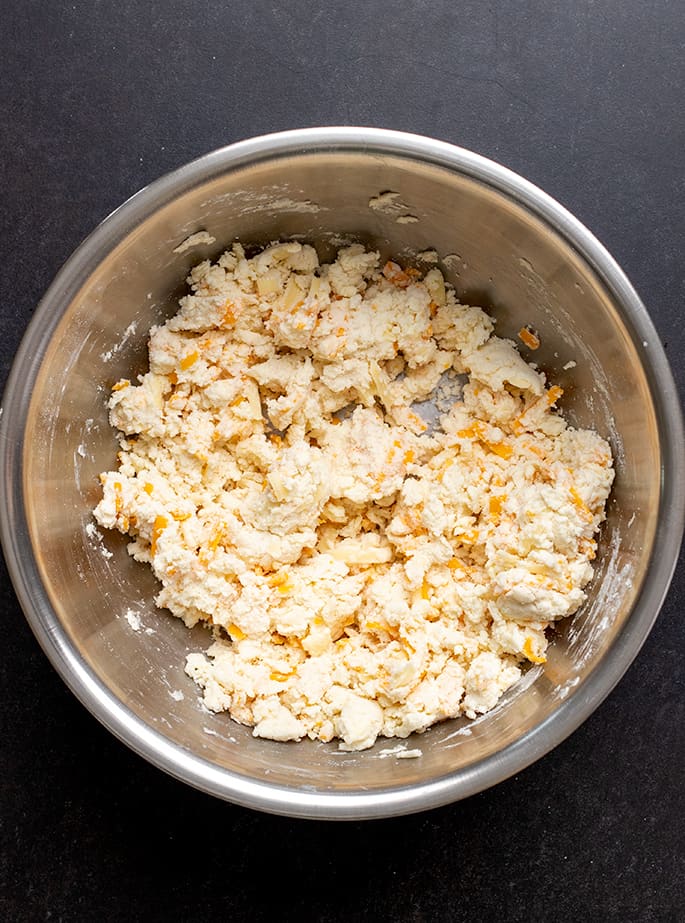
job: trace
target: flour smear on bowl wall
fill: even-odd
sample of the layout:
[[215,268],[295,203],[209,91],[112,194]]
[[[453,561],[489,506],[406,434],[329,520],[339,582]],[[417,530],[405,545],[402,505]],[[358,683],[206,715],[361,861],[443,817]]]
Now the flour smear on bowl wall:
[[[103,222],[66,263],[35,313],[11,371],[0,420],[0,532],[11,575],[26,616],[51,661],[84,704],[121,739],[160,768],[212,794],[259,809],[307,817],[372,817],[416,811],[467,796],[516,772],[563,740],[598,706],[636,655],[658,612],[675,564],[683,523],[683,438],[679,402],[664,355],[644,307],[616,263],[581,224],[549,197],[513,173],[475,154],[431,139],[374,129],[330,128],[289,132],[242,142],[199,159],[141,191]],[[610,440],[616,471],[585,601],[573,617],[557,622],[547,651],[532,647],[533,654],[548,658],[505,692],[496,707],[474,722],[464,716],[439,722],[406,745],[421,748],[421,759],[378,758],[382,741],[363,751],[346,752],[319,740],[279,743],[253,736],[252,729],[199,707],[197,689],[182,671],[187,655],[207,648],[210,634],[156,610],[152,599],[160,588],[151,571],[129,557],[123,536],[92,537],[92,511],[102,497],[98,473],[116,469],[117,438],[108,421],[107,403],[113,383],[147,371],[147,332],[176,314],[183,280],[198,260],[215,260],[237,239],[253,252],[282,239],[313,244],[323,264],[352,242],[379,254],[380,269],[390,260],[440,270],[464,303],[487,307],[498,337],[514,340],[525,326],[534,331],[540,347],[526,355],[563,394],[557,405],[572,428],[594,430]],[[195,234],[203,234],[194,246],[174,252]]]

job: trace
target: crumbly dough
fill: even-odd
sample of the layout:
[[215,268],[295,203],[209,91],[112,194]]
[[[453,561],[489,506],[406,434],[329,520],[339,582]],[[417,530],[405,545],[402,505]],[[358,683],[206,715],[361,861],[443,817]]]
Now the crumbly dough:
[[[421,276],[355,244],[340,251],[334,263],[322,266],[312,246],[280,242],[248,258],[240,244],[193,269],[178,314],[149,333],[150,370],[137,381],[116,383],[109,403],[111,423],[122,432],[118,469],[102,474],[103,496],[94,513],[99,524],[132,535],[129,550],[136,560],[150,564],[162,586],[155,601],[192,626],[200,621],[213,626],[215,641],[206,653],[189,654],[186,669],[203,689],[206,706],[254,727],[254,735],[279,740],[339,738],[342,749],[365,749],[380,736],[404,738],[448,717],[486,713],[519,677],[524,662],[544,663],[549,623],[572,614],[582,604],[613,475],[610,448],[598,434],[571,428],[554,408],[563,391],[524,361],[512,342],[493,335],[493,320],[478,307],[461,304],[436,267]],[[466,379],[460,398],[430,427],[417,410],[448,376]]]

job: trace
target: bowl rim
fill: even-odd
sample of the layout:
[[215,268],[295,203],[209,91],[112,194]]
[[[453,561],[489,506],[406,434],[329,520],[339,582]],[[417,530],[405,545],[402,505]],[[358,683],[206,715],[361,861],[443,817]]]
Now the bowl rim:
[[[57,672],[83,705],[119,739],[158,768],[196,788],[242,806],[294,817],[329,819],[363,819],[395,816],[429,809],[473,795],[517,773],[561,743],[600,705],[629,667],[649,633],[667,593],[677,561],[685,520],[685,442],[680,401],[668,362],[646,308],[619,265],[592,233],[555,199],[513,171],[481,155],[452,144],[421,135],[369,127],[316,127],[273,133],[240,141],[213,151],[167,174],[140,190],[105,218],[70,256],[42,298],[20,344],[8,378],[0,408],[0,539],[14,588],[31,629]],[[647,377],[661,441],[661,480],[660,509],[649,567],[650,579],[643,582],[629,618],[613,642],[613,657],[598,664],[580,686],[548,718],[502,750],[450,774],[431,781],[367,792],[304,790],[258,781],[215,765],[179,747],[141,720],[102,683],[70,642],[51,605],[33,554],[24,506],[21,474],[26,419],[31,393],[53,331],[84,282],[105,255],[156,210],[205,181],[240,166],[291,155],[341,151],[396,156],[453,170],[499,191],[550,225],[588,264],[611,295],[624,322],[631,330]]]

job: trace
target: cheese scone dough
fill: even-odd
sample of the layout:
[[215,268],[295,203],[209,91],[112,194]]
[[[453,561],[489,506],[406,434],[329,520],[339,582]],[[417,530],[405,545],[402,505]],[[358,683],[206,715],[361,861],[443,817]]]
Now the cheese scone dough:
[[[155,601],[191,626],[201,621],[213,627],[215,640],[207,652],[188,655],[186,670],[203,689],[205,706],[254,727],[254,735],[279,740],[339,738],[342,749],[365,749],[380,735],[404,737],[449,717],[486,713],[521,675],[523,662],[544,663],[549,623],[574,613],[583,601],[614,472],[609,444],[593,431],[573,429],[554,408],[562,392],[523,360],[512,342],[493,335],[493,320],[479,307],[461,304],[436,267],[421,276],[355,244],[340,251],[335,262],[321,266],[314,247],[280,242],[249,258],[240,244],[193,269],[178,314],[149,332],[150,370],[135,383],[118,381],[109,402],[111,424],[122,432],[118,469],[102,474],[103,496],[94,513],[99,524],[131,535],[130,554],[151,566],[162,587]],[[432,427],[415,408],[456,376],[466,376],[460,396]]]

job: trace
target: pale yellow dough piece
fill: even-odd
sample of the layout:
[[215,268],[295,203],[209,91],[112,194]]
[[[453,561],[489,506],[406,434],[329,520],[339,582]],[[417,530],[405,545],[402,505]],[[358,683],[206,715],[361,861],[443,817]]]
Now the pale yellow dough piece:
[[[186,670],[203,689],[206,706],[254,727],[254,735],[279,740],[338,738],[343,749],[370,748],[379,735],[405,737],[449,717],[485,714],[520,676],[522,663],[544,663],[549,623],[572,614],[582,603],[613,474],[610,446],[596,433],[571,429],[554,407],[562,392],[522,359],[512,342],[493,335],[493,322],[479,307],[462,305],[435,266],[423,277],[357,245],[341,250],[334,263],[321,266],[314,248],[294,242],[276,244],[249,258],[237,243],[214,264],[205,261],[194,268],[178,314],[149,333],[150,370],[136,381],[116,382],[109,404],[111,423],[122,432],[118,469],[102,474],[103,496],[94,513],[99,524],[131,534],[130,554],[150,565],[162,585],[156,601],[191,626],[200,621],[213,626],[215,640],[207,652],[188,655]],[[432,429],[412,405],[430,398],[445,374],[469,376],[461,396],[448,384],[454,403]]]

